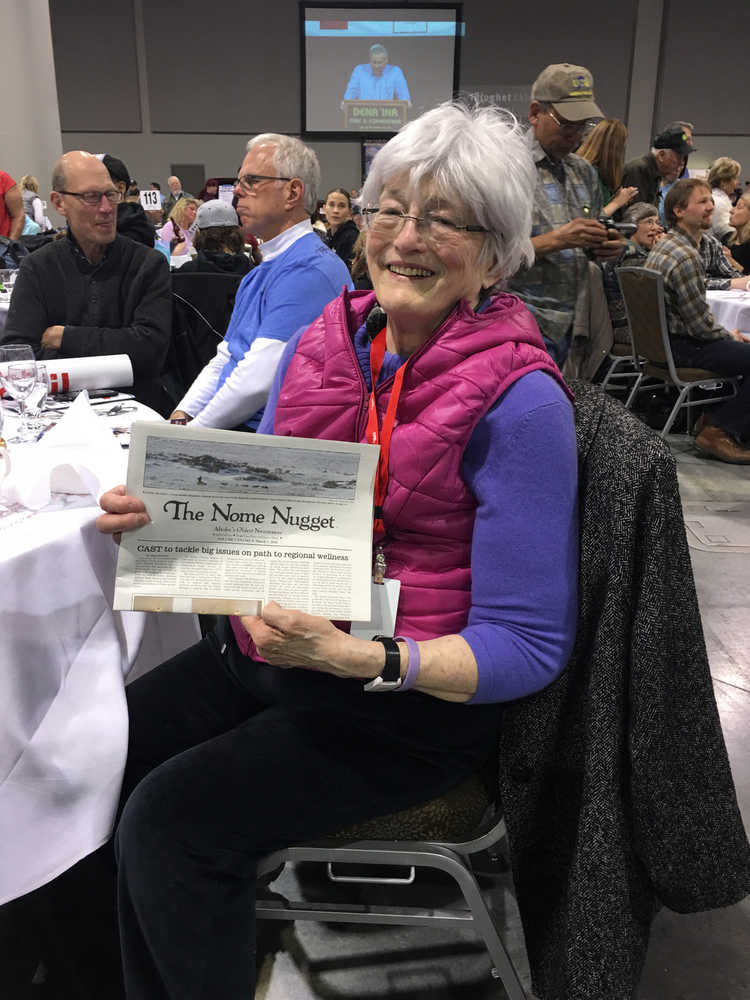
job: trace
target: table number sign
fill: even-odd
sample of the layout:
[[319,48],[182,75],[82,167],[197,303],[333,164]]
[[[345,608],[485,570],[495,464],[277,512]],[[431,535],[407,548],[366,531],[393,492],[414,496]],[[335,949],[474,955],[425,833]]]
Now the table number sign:
[[145,211],[153,211],[161,209],[161,195],[159,191],[152,189],[144,189],[140,191],[140,203],[144,210]]

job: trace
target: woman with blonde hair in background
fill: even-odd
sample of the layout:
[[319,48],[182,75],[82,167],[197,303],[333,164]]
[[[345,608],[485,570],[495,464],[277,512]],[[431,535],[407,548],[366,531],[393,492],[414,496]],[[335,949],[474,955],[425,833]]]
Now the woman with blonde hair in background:
[[53,228],[44,214],[44,207],[41,199],[38,194],[39,188],[37,179],[32,175],[23,175],[19,182],[25,214],[30,220],[38,225],[42,232]]
[[191,230],[196,220],[198,208],[201,203],[197,199],[190,197],[181,197],[172,209],[166,223],[157,234],[160,241],[169,244],[171,254],[175,256],[191,253],[193,242],[193,234]]
[[740,197],[730,213],[729,222],[735,232],[729,247],[733,258],[746,274],[750,273],[750,191]]
[[575,153],[593,165],[599,177],[604,215],[610,217],[629,203],[637,193],[637,187],[621,187],[625,156],[625,145],[628,131],[623,123],[617,119],[605,118],[592,129]]
[[719,157],[710,165],[706,181],[710,188],[714,202],[711,231],[722,243],[728,243],[734,234],[734,230],[730,220],[732,205],[730,195],[734,192],[741,169],[741,163],[729,157]]

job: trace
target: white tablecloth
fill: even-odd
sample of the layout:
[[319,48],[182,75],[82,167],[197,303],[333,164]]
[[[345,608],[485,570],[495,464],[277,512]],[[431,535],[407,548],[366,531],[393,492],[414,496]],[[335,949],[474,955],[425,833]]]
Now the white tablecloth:
[[743,333],[750,334],[750,292],[738,290],[716,291],[709,290],[706,294],[708,304],[717,321],[726,329],[731,331],[737,329]]
[[0,900],[0,905],[49,881],[103,843],[111,831],[127,749],[127,718],[123,679],[142,673],[195,641],[199,634],[194,616],[112,612],[111,607],[116,550],[113,540],[96,532],[94,521],[98,511],[91,498],[65,497],[38,513],[21,511],[0,520],[0,568],[3,594],[0,604]]

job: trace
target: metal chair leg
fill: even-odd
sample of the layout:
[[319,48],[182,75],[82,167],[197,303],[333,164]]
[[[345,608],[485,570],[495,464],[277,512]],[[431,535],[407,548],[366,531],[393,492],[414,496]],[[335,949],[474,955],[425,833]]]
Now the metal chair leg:
[[634,385],[625,403],[625,408],[630,409],[632,403],[637,393],[644,378],[644,374],[639,372]]
[[660,432],[660,437],[666,438],[679,411],[683,404],[684,399],[689,396],[690,388],[689,386],[685,386],[680,392],[676,401],[663,428]]

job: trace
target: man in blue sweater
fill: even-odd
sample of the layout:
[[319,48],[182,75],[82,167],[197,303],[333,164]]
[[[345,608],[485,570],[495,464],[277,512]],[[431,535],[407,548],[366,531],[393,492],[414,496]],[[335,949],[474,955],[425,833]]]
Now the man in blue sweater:
[[195,421],[196,425],[226,429],[241,426],[254,430],[258,427],[277,366],[287,341],[300,328],[309,325],[344,287],[353,288],[345,263],[322,243],[311,227],[310,215],[316,206],[321,172],[315,153],[297,138],[267,132],[250,139],[235,189],[237,210],[244,229],[262,239],[262,263],[248,274],[239,286],[229,327],[215,357],[203,368],[171,417]]
[[400,67],[390,64],[388,53],[384,46],[378,43],[371,46],[369,52],[369,62],[355,66],[346,89],[344,100],[354,99],[363,100],[405,100],[411,103],[410,92],[403,72]]

